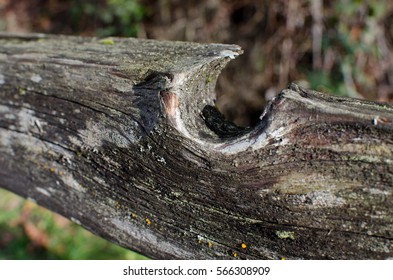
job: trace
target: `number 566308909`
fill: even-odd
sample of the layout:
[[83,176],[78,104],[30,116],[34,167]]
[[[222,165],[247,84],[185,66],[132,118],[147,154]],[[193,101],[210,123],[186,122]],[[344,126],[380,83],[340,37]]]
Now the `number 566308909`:
[[268,275],[270,271],[270,267],[217,267],[216,271],[216,275],[264,275]]

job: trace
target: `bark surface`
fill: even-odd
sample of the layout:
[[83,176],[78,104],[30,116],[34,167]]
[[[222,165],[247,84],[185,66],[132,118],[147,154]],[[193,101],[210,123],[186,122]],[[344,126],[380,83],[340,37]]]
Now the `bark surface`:
[[0,34],[0,186],[34,201],[68,218],[100,236],[153,258],[178,259],[292,259],[380,259],[393,258],[393,106],[333,96],[301,88],[294,84],[279,94],[267,106],[258,124],[253,128],[241,129],[225,121],[214,108],[214,89],[217,76],[226,63],[241,53],[239,46],[111,38],[105,39],[39,35]]

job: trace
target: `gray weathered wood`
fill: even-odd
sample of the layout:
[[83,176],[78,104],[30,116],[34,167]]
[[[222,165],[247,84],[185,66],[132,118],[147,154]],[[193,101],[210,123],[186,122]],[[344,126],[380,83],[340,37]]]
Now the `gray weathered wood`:
[[109,40],[59,36],[0,34],[0,186],[19,194],[67,217],[100,236],[154,258],[204,259],[209,258],[273,259],[288,258],[322,259],[365,258],[380,259],[393,257],[393,106],[364,101],[330,96],[293,85],[279,94],[266,108],[260,122],[253,128],[227,135],[218,131],[223,121],[201,113],[206,105],[213,104],[216,78],[227,62],[241,53],[240,47],[232,45],[185,43],[113,38]]

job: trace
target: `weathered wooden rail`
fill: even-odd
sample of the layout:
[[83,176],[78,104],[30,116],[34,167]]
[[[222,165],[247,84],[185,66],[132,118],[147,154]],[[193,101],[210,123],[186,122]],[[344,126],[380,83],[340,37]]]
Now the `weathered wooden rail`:
[[256,127],[240,130],[215,115],[213,105],[215,81],[225,64],[242,52],[239,47],[232,45],[185,43],[113,38],[104,40],[61,36],[0,34],[0,186],[28,198],[70,219],[102,237],[154,258],[213,259],[277,259],[281,258],[322,259],[381,259],[393,257],[393,107],[389,105],[331,96],[291,85],[268,104]]

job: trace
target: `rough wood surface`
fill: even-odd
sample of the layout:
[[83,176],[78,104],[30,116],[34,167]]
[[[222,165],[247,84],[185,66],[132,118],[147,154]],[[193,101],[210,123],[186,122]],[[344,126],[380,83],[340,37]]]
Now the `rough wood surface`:
[[292,259],[393,258],[393,106],[364,101],[330,96],[293,85],[279,94],[266,108],[259,123],[253,128],[227,133],[225,121],[204,113],[207,105],[213,105],[215,81],[225,64],[242,52],[239,47],[231,45],[184,43],[112,38],[105,40],[57,36],[0,34],[0,186],[28,198],[67,217],[100,236],[154,258],[213,259]]

